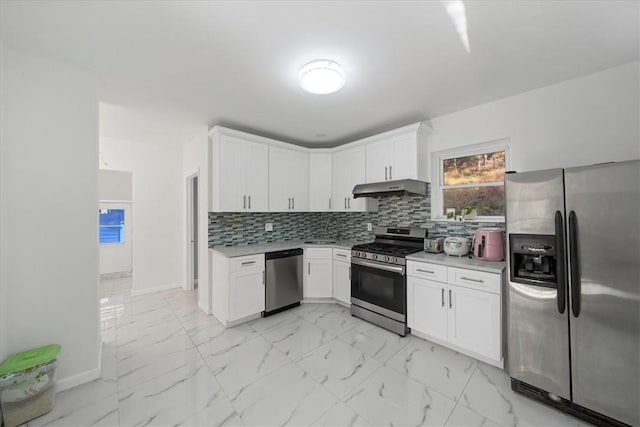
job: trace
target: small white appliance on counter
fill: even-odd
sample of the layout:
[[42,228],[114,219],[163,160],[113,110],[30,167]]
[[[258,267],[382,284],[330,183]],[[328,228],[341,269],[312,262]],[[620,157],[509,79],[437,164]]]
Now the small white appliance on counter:
[[465,256],[469,253],[470,249],[470,239],[465,237],[447,237],[444,241],[444,250],[447,255],[456,256]]
[[444,241],[447,236],[427,236],[424,240],[424,251],[431,253],[442,253],[444,250]]

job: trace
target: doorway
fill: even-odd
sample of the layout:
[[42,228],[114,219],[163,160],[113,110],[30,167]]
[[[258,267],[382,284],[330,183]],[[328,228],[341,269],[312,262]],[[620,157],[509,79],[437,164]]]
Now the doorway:
[[198,198],[198,174],[196,173],[186,178],[187,210],[187,243],[187,290],[198,289]]

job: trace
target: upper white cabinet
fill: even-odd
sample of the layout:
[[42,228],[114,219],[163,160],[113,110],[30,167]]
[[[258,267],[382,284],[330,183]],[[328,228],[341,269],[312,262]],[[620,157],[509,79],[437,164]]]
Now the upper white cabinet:
[[263,212],[268,211],[269,203],[268,193],[269,189],[269,166],[268,161],[269,147],[263,144],[249,141],[238,137],[216,133],[211,137],[211,164],[210,183],[212,196],[210,202],[210,211],[227,212],[239,212],[248,211]]
[[316,152],[320,150],[311,150],[309,157],[309,210],[317,212],[324,211],[332,211],[332,156],[331,152]]
[[363,198],[354,199],[353,194],[354,185],[365,183],[365,148],[364,144],[333,152],[333,172],[332,211],[362,211],[373,210],[377,208],[377,199]]
[[269,149],[269,210],[277,212],[309,211],[309,153],[305,150],[297,150],[271,146]]
[[427,125],[419,124],[410,126],[365,139],[366,153],[366,183],[404,179],[411,179],[428,180],[428,168],[427,137],[429,129]]
[[309,149],[254,135],[217,126],[210,130],[210,180],[211,196],[209,206],[210,212],[255,212],[348,211],[357,212],[377,210],[377,199],[371,198],[354,199],[352,192],[355,185],[366,183],[409,178],[428,181],[427,139],[429,124],[418,123],[331,149]]

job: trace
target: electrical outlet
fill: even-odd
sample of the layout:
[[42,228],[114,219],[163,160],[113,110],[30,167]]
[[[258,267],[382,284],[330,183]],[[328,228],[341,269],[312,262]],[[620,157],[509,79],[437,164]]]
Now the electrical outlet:
[[367,231],[372,231],[372,223],[367,223]]
[[267,231],[272,232],[273,230],[273,223],[265,223],[265,231]]

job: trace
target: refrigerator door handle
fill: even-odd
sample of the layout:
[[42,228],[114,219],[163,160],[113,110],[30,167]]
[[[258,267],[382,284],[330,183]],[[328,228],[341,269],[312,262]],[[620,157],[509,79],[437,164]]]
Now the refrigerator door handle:
[[560,314],[564,314],[566,306],[566,291],[567,287],[566,276],[565,240],[564,229],[564,224],[562,212],[558,210],[555,214],[555,229],[556,253],[558,257],[557,270],[557,307]]
[[580,313],[580,298],[581,292],[580,261],[578,231],[577,214],[572,210],[569,215],[569,225],[568,229],[569,233],[569,254],[571,278],[571,306],[573,315],[577,318]]

